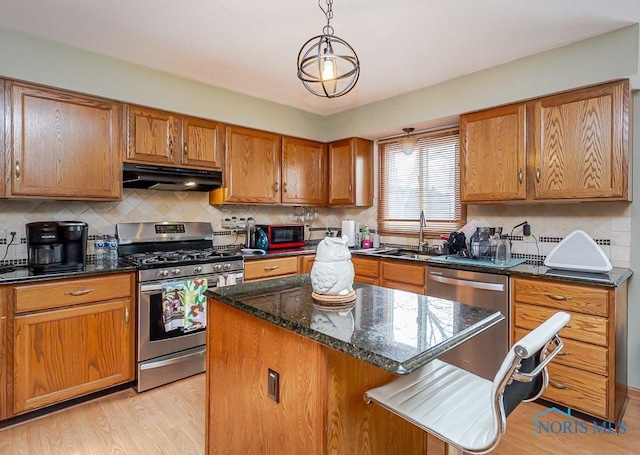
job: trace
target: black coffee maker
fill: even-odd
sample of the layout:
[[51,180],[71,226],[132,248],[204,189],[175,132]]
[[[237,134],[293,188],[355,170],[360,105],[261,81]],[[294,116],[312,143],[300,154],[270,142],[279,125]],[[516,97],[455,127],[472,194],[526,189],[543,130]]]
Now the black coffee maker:
[[86,255],[88,226],[85,222],[71,221],[53,222],[41,222],[27,223],[26,228],[28,259],[28,268],[35,272],[70,271],[82,269],[86,266]]

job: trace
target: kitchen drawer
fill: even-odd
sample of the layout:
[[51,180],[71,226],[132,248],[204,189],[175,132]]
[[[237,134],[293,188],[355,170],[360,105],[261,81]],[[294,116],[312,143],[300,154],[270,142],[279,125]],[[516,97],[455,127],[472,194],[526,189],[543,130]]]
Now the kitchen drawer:
[[298,273],[298,258],[295,256],[286,257],[276,258],[245,261],[244,279],[246,281],[277,277],[282,276],[293,275]]
[[377,278],[366,277],[366,276],[355,275],[354,281],[360,283],[361,283],[378,286],[379,284],[379,279]]
[[589,286],[585,286],[537,280],[514,279],[513,301],[545,306],[564,311],[572,311],[608,317],[608,306],[609,292],[605,289]]
[[20,313],[68,306],[131,297],[133,290],[133,274],[115,274],[73,279],[66,279],[49,282],[19,285],[13,287],[15,302],[15,312]]
[[[604,346],[608,346],[608,320],[604,318],[583,314],[573,312],[569,312],[571,319],[567,325],[560,332],[560,336],[563,338],[571,339]],[[558,311],[554,309],[517,303],[514,306],[514,323],[516,327],[532,330]]]
[[[576,368],[605,376],[608,375],[608,349],[601,346],[594,345],[581,342],[562,337],[564,346],[561,352],[555,358],[553,362]],[[517,341],[524,337],[530,331],[516,327],[515,332],[515,340]]]
[[352,256],[351,260],[354,266],[355,273],[357,276],[375,278],[376,280],[379,276],[379,260],[375,259],[364,258]]
[[606,419],[612,418],[607,413],[608,379],[602,376],[579,370],[555,363],[555,358],[548,366],[550,380],[549,385],[542,397],[549,400],[592,415]]
[[381,261],[381,274],[385,282],[387,281],[414,285],[424,287],[426,275],[426,267],[422,265],[405,264],[399,261]]

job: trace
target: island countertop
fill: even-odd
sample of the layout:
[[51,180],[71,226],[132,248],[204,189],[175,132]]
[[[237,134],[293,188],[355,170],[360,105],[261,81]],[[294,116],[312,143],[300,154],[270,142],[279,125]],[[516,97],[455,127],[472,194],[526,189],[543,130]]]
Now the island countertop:
[[235,286],[208,289],[207,296],[242,311],[374,365],[396,374],[408,374],[503,319],[504,315],[497,311],[423,295],[358,283],[354,283],[356,301],[341,307],[327,305],[313,299],[311,282],[308,274],[243,284]]

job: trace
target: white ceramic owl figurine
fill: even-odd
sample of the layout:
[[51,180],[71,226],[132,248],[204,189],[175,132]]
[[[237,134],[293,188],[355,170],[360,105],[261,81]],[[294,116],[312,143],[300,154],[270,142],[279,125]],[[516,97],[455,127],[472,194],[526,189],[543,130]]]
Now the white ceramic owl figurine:
[[313,289],[317,294],[348,295],[353,289],[352,287],[354,279],[354,269],[351,259],[351,254],[347,246],[348,238],[344,235],[342,238],[326,237],[320,242],[317,248],[315,258],[310,275]]

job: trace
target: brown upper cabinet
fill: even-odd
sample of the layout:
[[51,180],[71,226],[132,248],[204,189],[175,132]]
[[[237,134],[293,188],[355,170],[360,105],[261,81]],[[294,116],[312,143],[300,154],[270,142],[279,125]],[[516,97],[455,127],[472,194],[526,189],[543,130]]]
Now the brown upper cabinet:
[[215,204],[229,203],[311,205],[324,205],[326,200],[325,177],[326,161],[323,144],[305,140],[286,137],[271,133],[234,126],[227,126],[226,131],[225,183],[223,187],[210,192],[210,203]]
[[329,172],[328,197],[328,204],[334,206],[348,206],[369,207],[373,205],[373,141],[357,138],[350,138],[329,144],[328,152]]
[[223,165],[222,161],[223,151],[223,125],[217,122],[193,117],[184,116],[159,110],[139,106],[127,105],[127,153],[125,161],[130,162],[154,164],[168,166],[198,168],[221,170]]
[[123,147],[122,104],[102,99],[10,81],[6,81],[5,113],[6,131],[10,134],[7,145],[10,151],[7,173],[9,182],[5,196],[19,198],[105,200],[121,200],[122,188],[122,151]]
[[461,116],[461,183],[462,201],[468,203],[485,203],[511,201],[571,201],[630,200],[629,181],[629,80],[623,80],[549,96],[525,102],[468,114]]

